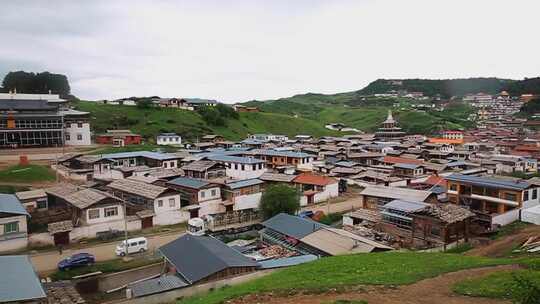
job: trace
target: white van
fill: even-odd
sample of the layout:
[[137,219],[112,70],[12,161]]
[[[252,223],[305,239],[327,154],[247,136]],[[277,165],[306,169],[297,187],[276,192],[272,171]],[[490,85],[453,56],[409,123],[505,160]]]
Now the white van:
[[117,256],[124,256],[128,254],[145,252],[148,248],[148,242],[146,238],[144,237],[137,237],[139,238],[128,239],[127,242],[127,251],[126,248],[126,242],[125,240],[116,246],[116,248],[115,252]]

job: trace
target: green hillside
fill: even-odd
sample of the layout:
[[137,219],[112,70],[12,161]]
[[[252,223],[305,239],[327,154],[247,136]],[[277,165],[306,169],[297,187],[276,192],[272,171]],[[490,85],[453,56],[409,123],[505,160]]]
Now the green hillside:
[[194,140],[198,137],[212,133],[222,135],[228,139],[235,140],[244,139],[248,134],[268,132],[279,134],[294,135],[302,133],[316,136],[335,135],[335,132],[325,129],[323,123],[303,118],[295,118],[291,116],[277,113],[240,113],[240,119],[228,119],[225,126],[212,126],[206,123],[197,112],[168,108],[151,108],[143,109],[132,106],[107,105],[85,101],[80,101],[75,105],[78,110],[90,112],[93,131],[97,134],[104,132],[108,129],[128,129],[140,134],[148,140],[152,141],[157,134],[164,132],[175,132],[190,140]]

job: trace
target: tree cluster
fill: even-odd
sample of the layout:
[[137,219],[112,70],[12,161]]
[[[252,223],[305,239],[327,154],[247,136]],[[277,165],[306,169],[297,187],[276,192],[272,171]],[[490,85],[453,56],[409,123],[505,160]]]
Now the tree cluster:
[[265,219],[270,218],[280,213],[285,213],[293,215],[300,209],[300,197],[298,192],[296,189],[285,184],[277,184],[275,185],[270,185],[263,193],[260,206],[262,212]]
[[227,119],[239,119],[239,114],[231,107],[223,104],[219,104],[214,107],[204,106],[197,108],[197,112],[200,114],[204,121],[210,125],[217,126],[226,126]]
[[54,94],[58,94],[63,98],[70,98],[70,86],[67,78],[65,75],[46,72],[37,73],[20,71],[15,72],[9,72],[4,78],[2,84],[2,89],[4,92],[15,91],[15,89],[18,93],[41,94],[46,94],[50,92]]

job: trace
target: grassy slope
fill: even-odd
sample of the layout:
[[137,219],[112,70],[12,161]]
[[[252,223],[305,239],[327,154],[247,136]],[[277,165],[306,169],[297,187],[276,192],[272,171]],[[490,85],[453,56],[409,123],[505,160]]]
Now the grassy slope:
[[154,139],[156,135],[162,132],[176,132],[185,138],[193,140],[205,134],[214,133],[222,135],[227,138],[233,140],[243,139],[248,134],[267,132],[290,135],[294,135],[302,133],[316,135],[314,136],[333,135],[337,133],[325,129],[321,123],[312,120],[304,119],[276,113],[241,113],[239,121],[232,119],[227,121],[227,126],[223,127],[208,126],[196,112],[167,108],[159,108],[141,109],[131,106],[104,105],[85,101],[77,103],[78,110],[91,112],[92,127],[97,134],[108,129],[121,128],[130,129],[146,138]]
[[409,284],[425,278],[433,277],[445,273],[469,268],[512,263],[510,259],[492,259],[480,257],[474,257],[451,254],[431,253],[404,253],[392,252],[390,253],[362,254],[324,258],[317,261],[281,270],[259,279],[243,284],[214,291],[207,294],[193,297],[179,302],[185,304],[213,304],[222,303],[226,300],[248,294],[261,293],[273,291],[284,292],[294,289],[301,290],[312,290],[316,291],[333,288],[364,284],[389,285]]
[[520,285],[514,278],[514,276],[527,278],[540,288],[540,271],[528,270],[518,270],[516,271],[502,271],[494,273],[484,277],[469,279],[460,282],[453,286],[453,289],[456,293],[469,296],[494,298],[507,299],[513,299],[515,294],[519,289]]
[[4,170],[0,171],[0,182],[32,182],[47,181],[51,181],[55,180],[55,175],[53,171],[49,168],[44,166],[39,165],[35,165],[21,166],[17,165],[8,168]]

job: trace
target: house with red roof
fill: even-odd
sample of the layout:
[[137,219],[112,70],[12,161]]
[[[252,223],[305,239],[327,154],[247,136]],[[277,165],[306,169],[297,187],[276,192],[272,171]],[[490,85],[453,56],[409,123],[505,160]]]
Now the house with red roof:
[[339,185],[338,180],[327,176],[317,175],[310,173],[304,173],[299,175],[294,179],[292,181],[300,192],[301,196],[299,201],[301,206],[323,202],[335,197],[339,196]]

